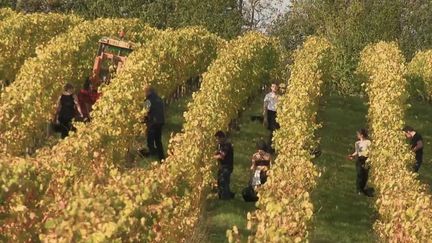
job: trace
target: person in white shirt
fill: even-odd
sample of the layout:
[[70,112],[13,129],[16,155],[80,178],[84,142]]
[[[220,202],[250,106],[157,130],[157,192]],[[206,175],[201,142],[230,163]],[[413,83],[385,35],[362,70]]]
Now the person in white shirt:
[[356,166],[357,174],[357,178],[356,183],[357,187],[357,191],[359,195],[363,194],[368,195],[366,188],[368,178],[369,170],[366,164],[369,154],[369,147],[371,146],[371,142],[368,137],[368,134],[366,129],[363,128],[357,131],[357,135],[358,141],[355,142],[355,152],[347,157],[351,160],[357,158]]
[[277,115],[276,111],[279,97],[278,90],[279,86],[275,83],[274,82],[271,86],[271,92],[270,92],[265,96],[264,101],[263,114],[265,121],[266,121],[268,130],[270,130],[271,133],[270,138],[270,143],[271,145],[272,136],[274,131],[279,128],[279,125],[276,120]]

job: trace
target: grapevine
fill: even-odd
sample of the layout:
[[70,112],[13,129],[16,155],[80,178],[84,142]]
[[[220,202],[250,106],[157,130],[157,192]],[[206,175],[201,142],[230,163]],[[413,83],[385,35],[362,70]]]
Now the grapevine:
[[[161,212],[155,228],[160,230],[155,230],[155,239],[166,242],[177,240],[187,242],[195,232],[201,215],[201,211],[211,184],[214,180],[212,172],[216,170],[216,164],[212,157],[215,144],[214,133],[219,130],[227,130],[230,122],[238,116],[238,112],[244,108],[249,97],[256,93],[271,76],[278,76],[281,53],[278,43],[274,40],[257,33],[251,32],[240,38],[231,42],[220,54],[218,58],[211,66],[208,73],[204,75],[203,83],[200,90],[195,96],[189,110],[185,114],[186,121],[184,125],[184,133],[176,137],[171,147],[172,151],[171,155],[167,160],[173,167],[177,167],[175,171],[180,170],[184,179],[180,184],[186,183],[188,193],[178,192],[170,197],[173,203],[166,205],[164,210],[160,208]],[[179,182],[167,183],[173,185],[179,184]]]
[[[408,68],[408,74],[411,78],[411,82],[415,82],[417,77],[421,79],[421,85],[423,88],[417,91],[423,96],[425,96],[426,100],[432,101],[432,49],[427,51],[422,51],[417,53],[409,64],[407,68]],[[419,87],[414,87],[417,88]]]
[[309,153],[310,146],[314,143],[314,132],[319,126],[316,121],[319,99],[322,95],[322,89],[323,83],[321,70],[325,56],[331,46],[327,40],[317,37],[309,37],[301,48],[294,53],[294,61],[286,95],[279,101],[278,112],[278,120],[281,128],[275,133],[274,140],[278,155],[269,175],[269,179],[259,192],[258,210],[248,216],[249,223],[248,227],[256,231],[254,240],[260,242],[298,242],[304,240],[307,235],[307,224],[313,213],[313,206],[311,202],[309,193],[316,184],[316,179],[318,172],[312,162]]
[[2,21],[10,17],[15,15],[16,13],[12,10],[8,8],[0,8],[0,20],[2,20]]
[[13,81],[17,73],[25,60],[35,55],[37,47],[44,50],[44,46],[49,40],[77,24],[81,19],[72,15],[71,16],[58,14],[30,14],[30,15],[18,13],[0,22],[0,80],[4,80]]
[[42,198],[41,196],[47,188],[48,182],[50,178],[49,174],[39,171],[35,163],[28,163],[27,159],[4,156],[0,158],[0,183],[2,187],[0,191],[0,213],[2,217],[0,228],[0,240],[18,242],[25,242],[29,239],[37,239],[41,226],[38,221],[42,218],[42,212],[38,206]]
[[406,73],[405,60],[396,43],[379,42],[379,43],[367,46],[361,54],[361,62],[358,70],[367,77],[366,90],[369,97],[369,110],[368,114],[369,122],[372,133],[373,145],[370,156],[370,162],[372,166],[372,179],[378,193],[376,203],[377,210],[380,216],[374,226],[376,233],[385,242],[426,242],[432,238],[432,205],[431,196],[426,193],[426,189],[417,179],[415,174],[409,170],[414,160],[413,156],[405,142],[401,129],[404,125],[404,121],[407,93],[406,88],[407,82],[404,77]]
[[[57,37],[50,41],[43,49],[39,49],[35,58],[28,59],[22,67],[14,83],[1,93],[0,102],[0,150],[13,155],[21,155],[30,150],[34,150],[44,144],[46,127],[54,112],[57,98],[66,82],[73,83],[76,87],[80,87],[84,78],[89,75],[97,42],[100,37],[105,35],[109,36],[114,35],[123,28],[129,31],[133,41],[152,38],[157,32],[156,30],[145,26],[137,20],[118,20],[100,19],[89,22],[85,21],[68,32]],[[142,31],[139,36],[136,31]]]
[[[86,230],[91,231],[89,238],[102,235],[108,239],[156,241],[183,241],[189,236],[196,224],[200,206],[203,202],[206,182],[202,176],[203,172],[206,179],[210,180],[209,176],[212,166],[209,157],[213,148],[213,133],[218,129],[226,129],[230,120],[236,116],[237,112],[251,94],[260,87],[262,80],[274,64],[275,50],[268,39],[254,33],[248,35],[228,45],[211,66],[205,77],[200,91],[194,95],[194,101],[189,105],[190,111],[186,113],[186,122],[184,126],[184,132],[173,138],[170,145],[171,152],[164,164],[149,171],[135,170],[131,172],[133,176],[123,178],[116,172],[111,173],[110,180],[105,187],[91,186],[77,188],[73,202],[78,203],[88,200],[93,201],[89,192],[94,191],[102,197],[96,199],[94,204],[110,210],[104,210],[102,218],[104,222],[94,222],[94,225],[103,225],[97,229],[88,225],[82,225]],[[125,207],[116,208],[113,200],[106,200],[109,195],[119,195],[119,199]],[[83,214],[73,215],[73,208],[68,208],[68,221]],[[226,104],[224,111],[214,115],[215,108]],[[66,225],[56,228],[56,232],[65,232],[70,227]],[[128,196],[120,196],[122,188],[128,187]],[[135,185],[136,178],[143,178],[139,185],[131,187],[125,185]],[[249,68],[255,68],[257,72],[248,72]],[[97,206],[89,211],[98,212]],[[178,188],[179,183],[187,188]],[[196,119],[201,122],[197,126]]]
[[[87,126],[77,126],[79,132],[74,134],[51,149],[42,149],[34,160],[40,162],[40,170],[49,173],[51,178],[49,191],[45,194],[43,207],[47,207],[45,216],[49,218],[45,223],[47,230],[53,230],[52,225],[56,225],[55,217],[64,217],[60,226],[65,227],[66,231],[61,237],[74,237],[70,230],[79,226],[67,225],[67,217],[73,217],[73,213],[61,215],[63,209],[61,205],[73,206],[81,200],[75,200],[68,204],[68,199],[71,194],[76,197],[85,196],[80,191],[92,188],[89,195],[98,190],[92,185],[103,184],[111,176],[115,174],[114,166],[124,167],[124,156],[131,140],[145,128],[139,124],[144,114],[142,107],[144,96],[143,88],[145,84],[151,84],[159,91],[161,96],[168,96],[180,85],[190,78],[202,73],[214,57],[217,49],[222,42],[218,37],[198,28],[190,28],[179,31],[168,31],[151,41],[146,46],[135,51],[128,60],[128,64],[111,84],[102,89],[104,96],[98,101],[92,114],[94,120]],[[110,216],[116,217],[104,209],[104,216],[95,218],[88,215],[96,221]],[[135,177],[122,175],[121,180],[136,180],[141,177]],[[90,200],[96,202],[101,199],[106,203],[110,202],[98,193],[101,197]],[[43,237],[48,240],[55,236],[48,234]],[[92,237],[89,232],[88,238]]]

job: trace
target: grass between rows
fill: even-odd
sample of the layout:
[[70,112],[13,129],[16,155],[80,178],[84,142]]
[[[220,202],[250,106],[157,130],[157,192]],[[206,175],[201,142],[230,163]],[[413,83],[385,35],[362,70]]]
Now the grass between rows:
[[[322,174],[312,195],[312,200],[315,208],[314,217],[311,223],[309,239],[310,242],[375,242],[376,238],[372,228],[377,215],[374,208],[374,198],[367,198],[356,194],[355,181],[356,175],[354,162],[346,159],[346,155],[352,153],[356,130],[367,125],[366,117],[367,107],[363,99],[356,97],[346,97],[332,96],[323,99],[324,103],[320,106],[319,119],[323,126],[317,133],[317,137],[321,139],[322,156],[315,161]],[[250,116],[261,114],[262,104],[260,95],[243,113],[239,121],[239,129],[231,132],[230,139],[234,146],[234,159],[235,167],[231,179],[231,188],[236,194],[235,199],[230,201],[220,201],[213,195],[208,198],[203,221],[204,238],[206,242],[227,242],[225,232],[235,224],[239,229],[243,239],[247,239],[248,231],[246,227],[247,221],[246,216],[248,212],[256,209],[254,203],[247,203],[242,200],[241,191],[247,184],[250,178],[250,159],[255,150],[255,142],[261,138],[268,139],[268,132],[259,122],[251,121]],[[414,101],[407,113],[407,123],[415,127],[423,136],[426,142],[425,153],[425,161],[420,170],[419,178],[424,184],[432,185],[432,158],[430,150],[432,138],[432,105]],[[164,129],[163,140],[166,150],[171,133],[180,132],[184,121],[183,113],[192,97],[188,96],[179,100],[167,107],[167,123]],[[143,159],[139,164],[145,167],[152,159]]]
[[[312,195],[315,211],[310,238],[310,242],[373,242],[377,241],[372,228],[377,215],[374,209],[374,198],[355,195],[355,165],[353,161],[346,160],[346,155],[353,150],[356,129],[367,126],[366,116],[368,108],[363,99],[354,97],[345,98],[337,97],[329,97],[320,110],[320,117],[323,127],[317,136],[321,137],[322,155],[316,162],[318,166],[323,172],[317,187]],[[424,184],[432,185],[432,167],[430,150],[432,137],[432,105],[414,101],[406,116],[406,123],[415,127],[424,137],[426,143],[425,148],[425,160],[420,171],[420,179]]]

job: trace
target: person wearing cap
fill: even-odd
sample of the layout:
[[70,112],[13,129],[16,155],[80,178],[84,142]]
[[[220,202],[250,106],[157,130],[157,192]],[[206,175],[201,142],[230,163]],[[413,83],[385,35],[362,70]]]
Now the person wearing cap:
[[223,131],[218,131],[215,135],[217,142],[217,149],[214,158],[218,161],[219,165],[218,176],[218,195],[220,199],[225,200],[234,198],[234,193],[231,192],[230,187],[230,177],[233,171],[233,155],[234,153],[232,143],[228,142],[225,134]]
[[415,154],[415,159],[416,161],[413,167],[413,172],[418,172],[420,168],[423,161],[423,148],[424,146],[423,139],[420,133],[417,132],[413,127],[409,126],[404,126],[403,131],[405,134],[406,138],[410,140],[411,142],[411,149]]
[[161,160],[165,159],[165,156],[162,143],[162,130],[165,123],[165,112],[164,103],[162,99],[158,96],[156,92],[151,86],[147,85],[144,89],[145,95],[146,97],[145,106],[148,111],[147,115],[144,120],[147,126],[147,144],[149,151],[146,156],[156,155]]
[[269,144],[270,142],[270,146],[272,142],[273,132],[280,127],[276,120],[277,116],[276,110],[279,97],[278,92],[278,86],[276,83],[272,83],[271,87],[271,91],[265,96],[264,101],[263,114],[264,118],[266,121],[268,130],[271,132]]

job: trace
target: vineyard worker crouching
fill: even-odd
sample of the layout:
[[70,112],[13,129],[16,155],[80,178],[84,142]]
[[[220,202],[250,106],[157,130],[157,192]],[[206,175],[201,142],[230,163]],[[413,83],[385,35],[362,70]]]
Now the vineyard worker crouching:
[[228,142],[225,133],[219,130],[215,135],[218,144],[217,146],[217,150],[214,156],[214,159],[218,160],[219,165],[219,169],[217,175],[218,193],[219,199],[226,200],[234,198],[234,193],[231,192],[230,187],[230,177],[233,171],[233,155],[234,153],[232,144]]
[[368,137],[367,129],[360,129],[357,133],[358,140],[355,144],[355,152],[347,157],[351,160],[357,157],[356,167],[357,175],[356,183],[357,187],[357,191],[359,195],[364,194],[370,196],[366,188],[368,178],[369,170],[366,163],[369,153],[369,147],[371,146],[371,142]]
[[146,156],[156,155],[162,161],[165,157],[162,142],[162,130],[165,123],[165,116],[164,103],[162,99],[160,98],[152,87],[147,84],[144,88],[146,98],[145,105],[148,110],[147,116],[143,119],[147,126],[147,144],[149,152],[143,154]]
[[272,157],[270,153],[266,152],[267,146],[265,142],[261,140],[257,144],[257,152],[253,154],[251,161],[252,161],[251,169],[252,173],[252,177],[249,183],[248,187],[244,188],[242,192],[243,199],[247,202],[255,202],[259,200],[257,194],[256,189],[262,185],[267,181],[267,171],[269,170],[272,163]]
[[424,145],[422,136],[417,132],[416,133],[415,129],[409,126],[404,126],[403,130],[407,139],[410,139],[411,143],[411,148],[414,153],[415,153],[415,157],[416,161],[413,167],[413,171],[416,172],[419,170],[423,161],[423,149]]
[[257,152],[253,154],[251,161],[252,161],[251,170],[253,172],[253,176],[251,182],[252,186],[255,187],[259,186],[263,184],[267,181],[267,172],[269,169],[272,163],[272,157],[270,153],[266,152],[267,146],[265,142],[263,141],[258,141],[257,144]]
[[64,90],[62,94],[59,98],[57,103],[56,118],[56,123],[59,127],[59,130],[63,139],[69,135],[69,131],[76,129],[72,126],[72,121],[75,117],[77,110],[81,119],[83,116],[80,106],[79,106],[77,97],[74,93],[74,88],[72,84],[68,83],[64,86]]
[[270,147],[272,143],[273,132],[280,127],[276,120],[277,116],[276,110],[279,97],[278,93],[278,86],[276,83],[272,83],[271,88],[271,92],[265,95],[264,102],[263,114],[265,121],[266,121],[268,130],[271,131],[269,145],[270,143]]

